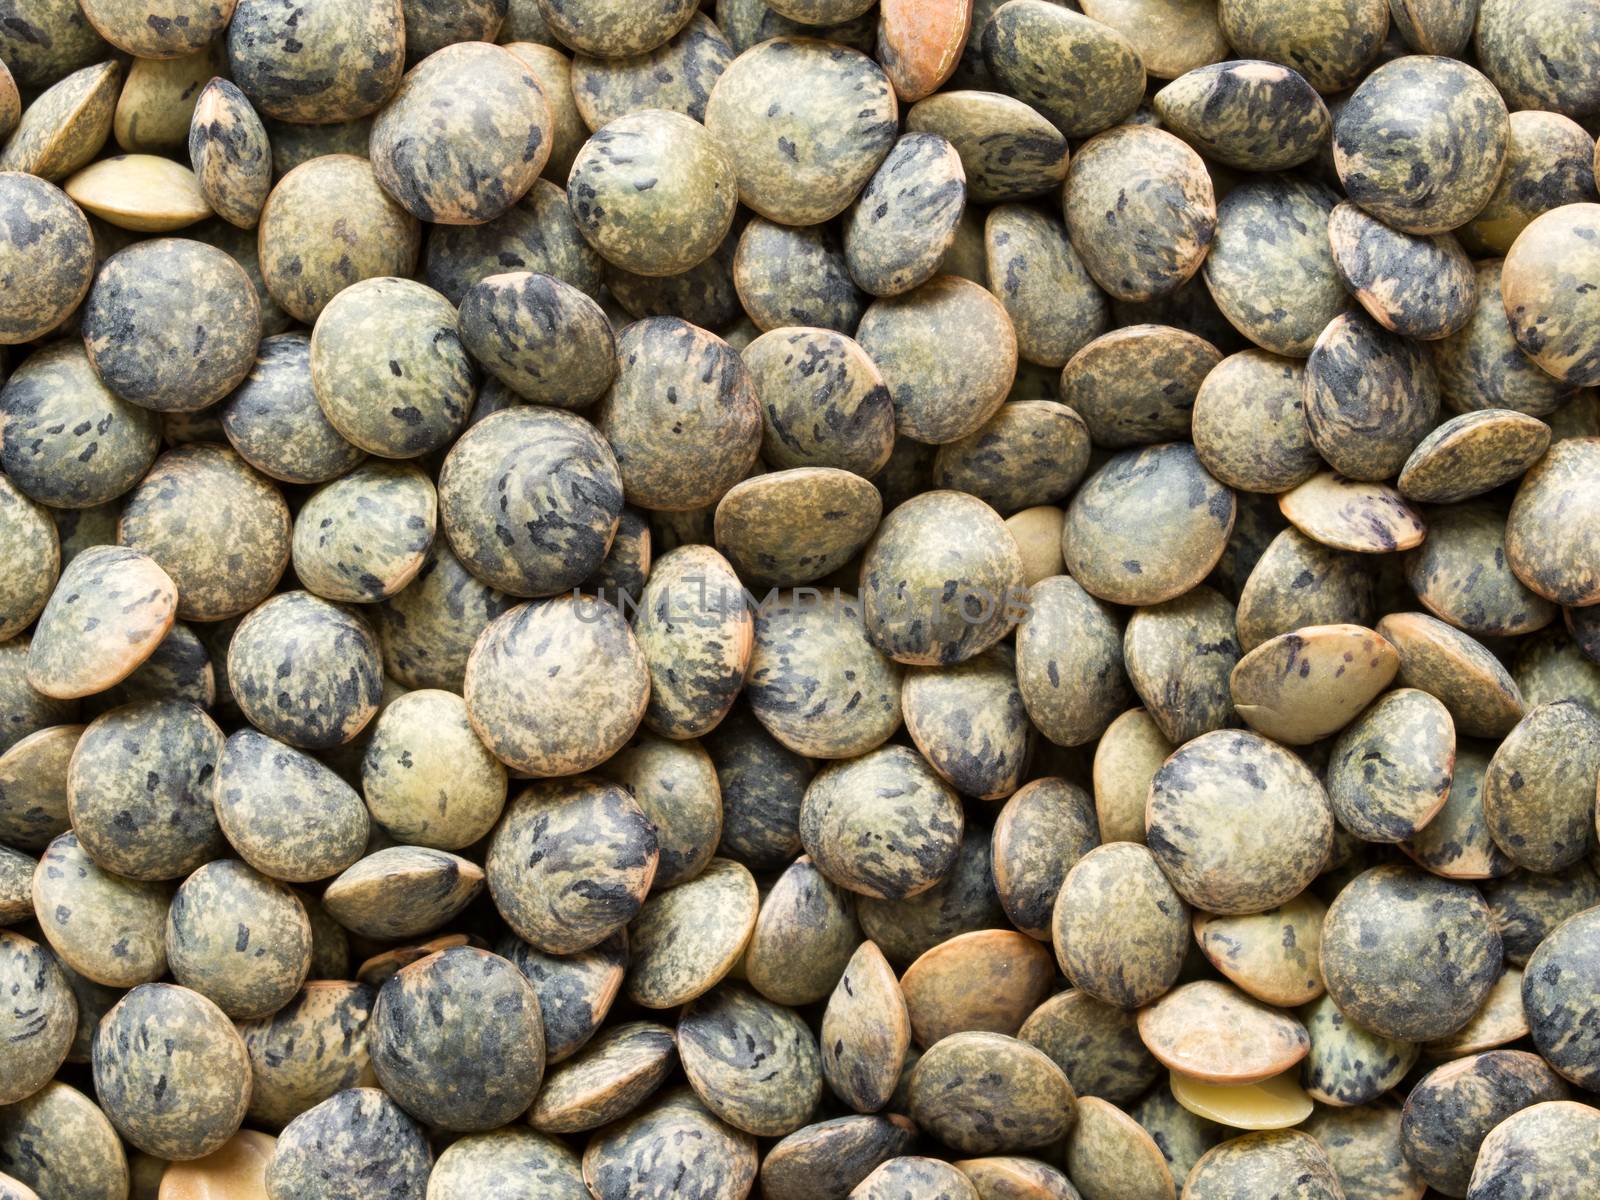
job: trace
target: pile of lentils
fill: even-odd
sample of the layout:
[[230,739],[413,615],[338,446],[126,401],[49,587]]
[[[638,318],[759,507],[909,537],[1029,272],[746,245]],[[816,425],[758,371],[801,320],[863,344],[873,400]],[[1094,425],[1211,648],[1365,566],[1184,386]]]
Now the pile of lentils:
[[1600,1188],[1600,192],[1600,7],[1588,0],[0,0],[0,1199],[37,1200],[1593,1200]]

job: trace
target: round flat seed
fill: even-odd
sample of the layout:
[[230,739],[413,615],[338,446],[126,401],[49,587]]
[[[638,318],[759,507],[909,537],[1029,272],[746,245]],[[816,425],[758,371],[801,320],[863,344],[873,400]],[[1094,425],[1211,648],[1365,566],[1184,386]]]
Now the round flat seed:
[[488,586],[515,595],[548,595],[572,589],[599,568],[614,537],[622,507],[622,481],[610,449],[591,424],[577,416],[548,409],[520,406],[492,414],[469,428],[451,449],[438,479],[441,523],[457,559]]
[[495,620],[480,638],[466,667],[465,696],[474,727],[489,749],[510,766],[537,775],[563,775],[588,769],[604,761],[631,737],[645,709],[649,691],[648,664],[619,612],[603,602],[562,597],[536,604],[516,607]]
[[1006,204],[991,210],[984,224],[984,246],[988,278],[996,282],[995,291],[1013,322],[1020,359],[1051,368],[1061,366],[1106,329],[1109,314],[1106,298],[1096,285],[1069,240],[1062,222],[1030,206]]
[[760,1178],[763,1194],[773,1200],[808,1200],[824,1190],[828,1194],[845,1195],[883,1163],[911,1149],[915,1136],[914,1128],[905,1117],[852,1115],[809,1124],[773,1146],[762,1161]]
[[1600,516],[1586,500],[1600,484],[1600,437],[1562,438],[1524,476],[1508,517],[1505,534],[1505,555],[1515,575],[1532,591],[1556,603],[1576,607],[1600,603]]
[[1058,961],[1071,983],[1097,999],[1129,1009],[1150,1003],[1168,991],[1177,980],[1189,944],[1188,910],[1147,849],[1130,843],[1113,843],[1088,852],[1067,874],[1053,912],[1052,939]]
[[1313,896],[1303,894],[1283,905],[1262,913],[1238,917],[1224,917],[1198,912],[1193,915],[1194,937],[1202,952],[1223,975],[1256,1000],[1281,1007],[1291,1007],[1313,1000],[1324,990],[1320,975],[1320,949],[1321,927],[1327,906]]
[[369,151],[378,183],[417,219],[441,224],[478,224],[501,215],[526,193],[541,174],[550,152],[552,121],[550,108],[539,85],[515,55],[488,43],[469,41],[440,48],[410,70],[374,120]]
[[378,709],[382,680],[377,642],[367,625],[355,614],[303,591],[281,593],[252,610],[236,630],[227,655],[230,684],[243,714],[264,733],[305,749],[328,749],[351,741],[367,724]]
[[1539,1103],[1519,1112],[1491,1130],[1482,1143],[1466,1195],[1471,1200],[1487,1200],[1505,1187],[1558,1191],[1582,1188],[1593,1170],[1598,1156],[1595,1147],[1599,1132],[1590,1107],[1573,1101]]
[[907,1003],[890,966],[874,942],[864,941],[856,949],[825,1007],[820,1029],[822,1073],[830,1089],[840,1099],[860,1112],[873,1112],[887,1104],[896,1086],[911,1038]]
[[1292,1017],[1259,1003],[1225,983],[1202,981],[1179,987],[1140,1012],[1137,1023],[1141,1039],[1154,1056],[1171,1070],[1207,1082],[1229,1084],[1254,1083],[1281,1073],[1305,1057],[1312,1043],[1304,1027]]
[[1009,918],[1020,930],[1043,941],[1049,935],[1053,908],[1062,881],[1077,862],[1101,841],[1092,799],[1084,789],[1063,779],[1043,778],[1028,783],[1014,793],[997,818],[993,836],[993,883]]
[[1448,710],[1435,696],[1413,688],[1400,688],[1383,696],[1340,733],[1329,754],[1326,782],[1334,813],[1341,826],[1363,840],[1378,842],[1404,841],[1413,837],[1435,817],[1450,795],[1456,752],[1455,729]]
[[896,1197],[915,1195],[924,1200],[978,1200],[980,1194],[969,1177],[955,1166],[936,1159],[908,1155],[892,1158],[878,1166],[849,1193],[852,1200],[892,1200]]
[[199,188],[211,209],[232,224],[245,229],[255,228],[272,183],[271,151],[265,127],[244,94],[228,80],[217,78],[207,84],[196,102],[188,133],[188,150]]
[[293,882],[309,882],[337,874],[360,859],[368,839],[370,823],[362,798],[319,760],[247,727],[228,737],[220,759],[215,805],[218,821],[230,844],[249,864],[270,877]]
[[1542,873],[1571,867],[1585,856],[1593,830],[1592,809],[1595,778],[1600,772],[1600,721],[1588,707],[1572,700],[1530,708],[1493,754],[1483,785],[1483,806],[1489,834],[1507,857],[1517,864]]
[[689,0],[669,0],[642,12],[625,0],[538,0],[538,7],[549,33],[574,50],[606,57],[623,57],[647,53],[668,41],[692,18],[697,6]]
[[605,260],[634,274],[653,277],[678,275],[708,260],[730,232],[738,199],[732,153],[691,117],[657,108],[624,114],[596,132],[576,154],[568,186],[569,203],[580,233]]
[[571,1057],[593,1037],[620,992],[628,960],[628,936],[621,930],[589,950],[566,956],[547,955],[507,932],[497,945],[497,952],[517,965],[538,992],[545,1034],[547,1062],[554,1064]]
[[1416,547],[1427,534],[1422,517],[1408,505],[1399,492],[1384,483],[1356,481],[1325,470],[1279,496],[1280,512],[1303,534],[1331,548],[1369,554],[1380,554]]
[[617,372],[614,336],[602,309],[583,292],[549,275],[523,272],[490,276],[474,285],[461,301],[459,328],[464,346],[476,361],[508,387],[531,402],[563,408],[582,408],[605,394]]
[[[1386,223],[1407,234],[1436,234],[1466,223],[1484,207],[1499,180],[1508,138],[1507,104],[1487,78],[1466,64],[1443,57],[1409,56],[1379,66],[1360,85],[1341,109],[1333,131],[1333,160],[1350,199]],[[1396,131],[1404,131],[1404,151],[1394,152]]]
[[222,853],[225,846],[211,802],[224,738],[216,724],[192,702],[149,700],[113,709],[90,724],[78,741],[67,773],[68,809],[83,848],[102,867],[130,879],[159,880],[180,878]]
[[628,1115],[660,1087],[676,1062],[677,1042],[674,1031],[662,1025],[640,1021],[614,1027],[568,1063],[550,1069],[529,1116],[530,1123],[544,1132],[558,1134],[588,1131]]
[[1063,573],[1030,586],[1026,594],[1027,611],[1018,625],[1016,644],[1017,683],[1031,721],[1050,741],[1063,746],[1080,746],[1096,739],[1132,696],[1123,675],[1123,639],[1117,616],[1108,604],[1088,593],[1075,579]]
[[[1284,1130],[1307,1119],[1315,1105],[1294,1080],[1299,1072],[1290,1070],[1258,1082],[1226,1086],[1180,1075],[1174,1070],[1168,1077],[1168,1085],[1184,1111],[1233,1130]],[[1190,1163],[1189,1170],[1194,1172],[1194,1163]]]
[[1498,510],[1482,503],[1454,505],[1434,512],[1427,540],[1404,559],[1406,581],[1423,605],[1440,618],[1476,636],[1512,636],[1533,632],[1549,624],[1557,614],[1555,606],[1523,585],[1507,564],[1504,517]]
[[569,954],[588,949],[619,930],[638,913],[657,869],[658,851],[654,827],[637,804],[622,787],[594,780],[536,784],[512,800],[489,845],[487,868],[490,891],[498,910],[517,934],[546,953]]
[[421,567],[435,533],[437,503],[434,485],[420,469],[407,463],[369,462],[317,490],[303,504],[295,519],[292,552],[295,575],[308,590],[325,599],[348,603],[375,603],[392,596],[408,584]]
[[1597,1078],[1594,1055],[1594,981],[1600,972],[1595,955],[1597,914],[1588,909],[1562,922],[1533,952],[1524,971],[1523,1002],[1534,1043],[1545,1060],[1565,1077],[1585,1088],[1592,1088]]
[[177,888],[167,918],[166,944],[169,967],[175,980],[205,996],[236,1021],[267,1017],[289,1003],[302,986],[311,963],[312,929],[302,904],[288,888],[263,877],[242,863],[225,859],[203,865]]
[[[197,103],[208,82],[226,71],[224,52],[219,39],[179,58],[136,58],[132,61],[113,118],[113,138],[127,152],[183,156]],[[255,144],[260,153],[246,149],[254,135],[241,129],[240,145],[258,166],[260,191],[255,201],[263,200],[271,180],[271,153],[259,118],[250,117],[260,135]],[[195,166],[197,181],[200,176],[199,166]],[[249,102],[235,92],[247,107]],[[201,181],[202,195],[206,185]]]
[[963,1032],[946,1037],[929,1049],[912,1069],[909,1094],[910,1112],[917,1124],[954,1149],[969,1155],[1025,1150],[1055,1141],[1072,1125],[1077,1102],[1067,1078],[1046,1055],[1028,1044],[994,1032]]
[[1094,595],[1111,603],[1145,605],[1175,598],[1198,584],[1217,562],[1233,528],[1236,509],[1235,496],[1204,471],[1191,447],[1179,442],[1118,454],[1092,475],[1072,498],[1063,532],[1063,548],[1069,573]]
[[212,210],[201,189],[193,170],[157,155],[131,154],[104,159],[74,173],[61,186],[81,208],[112,225],[137,232],[168,232],[189,226],[212,215]]
[[1479,213],[1457,233],[1464,245],[1475,254],[1505,254],[1523,229],[1542,213],[1567,204],[1585,202],[1592,194],[1594,148],[1587,133],[1574,121],[1558,113],[1531,110],[1511,113],[1504,169],[1494,192]]
[[291,1200],[314,1200],[334,1187],[352,1196],[382,1195],[399,1200],[423,1200],[433,1160],[425,1133],[385,1091],[373,1086],[357,1086],[339,1092],[293,1119],[282,1131],[266,1174],[268,1195]]
[[1216,1200],[1239,1195],[1294,1195],[1299,1200],[1335,1200],[1344,1194],[1340,1181],[1323,1149],[1313,1137],[1296,1129],[1248,1134],[1222,1143],[1207,1153],[1192,1168],[1183,1193],[1192,1200]]
[[410,280],[382,278],[365,280],[346,288],[318,315],[310,346],[313,383],[324,414],[341,436],[362,449],[391,458],[410,458],[444,447],[465,425],[474,395],[471,363],[458,337],[456,309],[438,292]]
[[100,692],[124,679],[153,653],[173,623],[177,592],[172,580],[150,556],[122,547],[103,546],[83,552],[66,567],[37,621],[28,654],[27,681],[38,692],[61,700]]
[[467,1132],[498,1128],[526,1110],[539,1090],[546,1062],[538,996],[521,972],[504,959],[473,947],[458,947],[431,955],[400,970],[383,984],[373,1008],[369,1029],[372,1067],[387,1092],[404,1098],[404,1108],[430,1125]]
[[0,930],[0,985],[8,996],[10,1006],[0,1019],[0,1029],[9,1048],[5,1069],[0,1072],[0,1099],[9,1105],[25,1099],[47,1085],[69,1053],[79,1017],[77,1003],[66,978],[51,952],[40,944],[18,934]]
[[1371,630],[1355,625],[1310,626],[1273,638],[1246,654],[1231,671],[1230,686],[1236,711],[1253,728],[1286,745],[1304,745],[1338,732],[1389,685],[1401,665],[1396,649]]
[[921,495],[891,511],[867,545],[861,568],[863,613],[867,634],[875,646],[897,661],[913,665],[954,664],[980,653],[1005,636],[1017,619],[1023,588],[1020,553],[998,514],[976,497],[953,491],[934,491]]
[[0,210],[8,215],[0,229],[0,269],[8,279],[27,282],[28,286],[9,288],[0,300],[0,344],[17,344],[39,339],[66,321],[87,293],[95,271],[94,245],[87,219],[61,190],[34,175],[8,171],[0,174]]
[[249,1063],[241,1037],[222,1010],[199,993],[174,985],[157,983],[134,988],[104,1018],[94,1044],[93,1066],[96,1095],[119,1132],[137,1148],[169,1160],[189,1160],[213,1153],[235,1134],[244,1118],[250,1091]]
[[1037,940],[1012,930],[994,929],[962,933],[921,954],[906,970],[900,982],[916,1042],[927,1048],[952,1035],[972,1031],[1015,1035],[1028,1015],[1046,996],[1054,977],[1054,966],[1049,953]]
[[823,769],[807,788],[800,812],[800,832],[807,852],[830,880],[852,891],[883,899],[902,899],[932,887],[954,865],[964,822],[958,798],[916,753],[901,746],[891,746]]
[[759,899],[755,881],[746,868],[728,859],[713,858],[698,877],[649,898],[629,928],[632,957],[626,986],[629,997],[642,1006],[655,1009],[676,1008],[708,992],[727,975],[742,954],[756,923]]
[[[1211,246],[1219,220],[1212,182],[1200,157],[1176,137],[1151,127],[1130,125],[1110,129],[1082,146],[1069,167],[1063,194],[1063,211],[1072,242],[1094,280],[1116,300],[1147,301],[1172,294],[1196,273]],[[1104,222],[1105,211],[1119,212],[1115,225]],[[1036,7],[1046,7],[1037,0],[1029,0]]]
[[1096,446],[1114,448],[1143,445],[1187,436],[1196,395],[1222,357],[1215,347],[1196,335],[1168,326],[1144,324],[1125,327],[1099,337],[1079,349],[1063,367],[1060,380],[1060,399],[1082,417]]
[[393,836],[406,843],[453,850],[473,844],[490,832],[499,818],[506,799],[506,770],[477,738],[470,725],[464,700],[452,692],[419,689],[397,697],[378,715],[361,764],[362,793],[374,819]]
[[80,7],[57,0],[31,8],[26,21],[19,20],[0,37],[0,54],[7,62],[16,87],[31,90],[46,87],[51,81],[108,55],[109,47],[89,23]]
[[178,588],[177,616],[190,621],[212,621],[240,615],[266,599],[276,586],[291,554],[291,531],[288,507],[279,489],[229,449],[206,443],[179,447],[163,455],[127,497],[119,520],[119,542],[149,555],[169,574]]
[[1083,138],[1119,123],[1133,112],[1143,95],[1146,69],[1132,43],[1112,27],[1062,7],[1037,0],[1028,1],[995,13],[982,31],[984,60],[1002,90],[1040,110],[1068,138]]
[[[1259,735],[1243,731],[1223,730],[1205,734],[1179,748],[1152,777],[1147,815],[1147,837],[1151,851],[1179,894],[1194,907],[1222,915],[1244,915],[1277,907],[1299,894],[1322,870],[1333,844],[1333,814],[1322,786],[1300,757]],[[1242,794],[1238,781],[1249,785]]]
[[1310,1050],[1298,1074],[1307,1095],[1325,1104],[1352,1105],[1368,1103],[1398,1085],[1420,1056],[1420,1049],[1414,1042],[1385,1038],[1363,1027],[1344,1014],[1326,994],[1299,1012],[1310,1039]]
[[[853,332],[868,302],[849,275],[838,232],[829,224],[795,228],[756,217],[748,222],[739,236],[733,266],[733,279],[741,305],[759,330],[771,331],[790,326],[814,326],[847,334]],[[752,373],[758,370],[755,358],[746,359]],[[772,465],[803,465],[771,459]]]
[[121,68],[116,61],[108,61],[92,66],[87,65],[49,84],[23,112],[13,133],[0,151],[0,171],[26,172],[52,182],[60,181],[91,161],[102,149],[112,128],[115,104],[121,85]]
[[848,207],[888,153],[897,135],[898,105],[889,79],[875,62],[855,50],[806,38],[778,37],[743,51],[719,78],[705,109],[705,127],[733,160],[740,199],[763,218],[784,224],[809,225],[830,219]]
[[1024,584],[1030,588],[1048,578],[1065,573],[1065,566],[1061,551],[1061,531],[1066,514],[1059,506],[1041,505],[1024,509],[1007,518],[1006,524],[1017,543],[1024,565]]
[[808,858],[801,856],[781,874],[764,897],[741,967],[749,984],[770,1001],[792,1007],[824,1001],[837,985],[861,940],[852,895],[828,881]]
[[1347,313],[1334,318],[1319,335],[1307,361],[1304,398],[1307,425],[1313,445],[1334,470],[1349,480],[1380,481],[1394,477],[1435,422],[1439,407],[1438,385],[1429,359],[1411,343],[1387,333],[1365,315]]
[[[543,174],[549,180],[559,182],[568,178],[574,157],[591,132],[580,113],[573,87],[573,60],[557,46],[506,36],[513,23],[508,14],[500,41],[535,79],[550,108],[551,117],[549,157],[546,161]],[[637,81],[636,66],[652,61],[646,57],[634,65],[625,61],[618,66],[635,68],[629,77]],[[593,79],[594,60],[587,60],[591,73],[584,77],[586,83]],[[645,86],[657,84],[653,74]],[[525,6],[537,9],[530,0]]]
[[1323,929],[1322,962],[1330,996],[1342,1012],[1381,1036],[1421,1042],[1448,1035],[1467,1023],[1479,1008],[1502,969],[1500,937],[1478,892],[1469,886],[1441,879],[1410,867],[1392,865],[1365,871],[1342,890],[1331,906]]
[[108,987],[132,987],[159,977],[167,970],[162,931],[168,904],[167,890],[155,884],[129,880],[102,870],[89,857],[74,834],[64,833],[47,846],[33,878],[34,912],[46,917],[41,927],[54,952],[74,971]]
[[[275,302],[300,322],[313,323],[335,295],[356,282],[372,278],[410,275],[416,268],[421,237],[421,224],[383,191],[368,160],[349,154],[328,154],[304,162],[280,178],[267,198],[259,223],[259,262],[265,288]],[[394,7],[398,16],[398,0],[373,0],[373,7]]]
[[1458,333],[1427,345],[1446,407],[1463,414],[1485,409],[1504,409],[1540,417],[1548,417],[1577,393],[1577,386],[1554,378],[1518,347],[1503,301],[1503,264],[1499,259],[1478,264],[1476,278],[1479,301],[1468,324]]
[[1526,710],[1514,679],[1487,648],[1472,637],[1427,614],[1402,612],[1385,615],[1378,623],[1376,631],[1400,653],[1399,684],[1417,688],[1438,698],[1447,708],[1459,734],[1475,737],[1501,737],[1510,731]]
[[[1323,328],[1349,305],[1329,244],[1329,218],[1338,201],[1337,193],[1318,183],[1288,176],[1247,181],[1228,193],[1217,206],[1215,240],[1204,266],[1204,281],[1218,308],[1236,328],[1264,350],[1300,358],[1311,353]],[[1281,301],[1286,294],[1296,296],[1297,303],[1286,306]]]
[[1445,804],[1423,828],[1401,844],[1402,850],[1421,866],[1444,878],[1469,880],[1501,878],[1516,868],[1489,836],[1482,798],[1483,786],[1490,759],[1489,752],[1463,743],[1458,749],[1452,784]]
[[328,1098],[371,1077],[366,1033],[375,993],[367,984],[328,980],[310,981],[290,1002],[269,1017],[237,1024],[250,1060],[252,1085],[248,1119],[277,1129]]
[[1056,993],[1034,1010],[1019,1030],[1018,1037],[1045,1052],[1064,1071],[1078,1096],[1097,1096],[1119,1105],[1132,1104],[1158,1076],[1161,1067],[1139,1039],[1134,1013],[1103,1002],[1076,988]]
[[928,281],[937,271],[954,238],[966,201],[965,172],[955,146],[937,133],[910,132],[901,137],[885,157],[843,220],[843,248],[852,278],[864,291],[877,296],[897,296]]
[[1466,1194],[1483,1138],[1503,1121],[1531,1105],[1566,1099],[1569,1093],[1561,1078],[1536,1055],[1519,1051],[1492,1051],[1455,1060],[1430,1072],[1412,1088],[1405,1101],[1400,1132],[1402,1151],[1428,1184],[1450,1194]]
[[894,401],[898,433],[934,445],[954,441],[974,433],[995,413],[1010,391],[1016,375],[1017,341],[1011,319],[998,299],[972,281],[945,274],[904,294],[878,300],[864,313],[857,335],[860,345],[876,363]]
[[1217,362],[1204,377],[1192,401],[1192,440],[1204,468],[1228,487],[1250,492],[1281,493],[1313,477],[1321,461],[1311,441],[1303,406],[1304,366],[1296,360],[1249,349]]
[[688,1193],[709,1200],[738,1200],[749,1193],[757,1174],[758,1156],[754,1138],[723,1123],[707,1110],[690,1088],[676,1088],[648,1109],[604,1130],[589,1142],[583,1156],[583,1179],[595,1200],[665,1200]]
[[683,545],[669,552],[654,564],[642,593],[632,629],[650,673],[650,693],[643,720],[653,731],[671,738],[695,737],[708,732],[728,713],[740,690],[753,657],[754,625],[739,578],[725,558],[706,545]]
[[1092,767],[1096,813],[1102,842],[1127,841],[1143,844],[1146,836],[1144,818],[1150,780],[1175,747],[1165,736],[1151,714],[1143,708],[1134,708],[1118,716],[1105,730],[1096,746]]
[[1449,234],[1423,236],[1400,233],[1347,201],[1335,207],[1327,223],[1334,263],[1345,286],[1372,318],[1392,333],[1422,340],[1433,340],[1455,334],[1469,322],[1477,301],[1475,269],[1458,241]]
[[274,479],[297,484],[323,483],[348,472],[362,461],[364,453],[341,437],[325,419],[315,397],[310,370],[310,339],[302,333],[286,333],[262,340],[254,365],[243,381],[222,404],[220,417],[224,433],[233,449],[253,467]]
[[0,1111],[0,1170],[37,1194],[24,1189],[19,1200],[32,1200],[32,1195],[78,1195],[109,1200],[129,1194],[130,1175],[127,1151],[97,1102],[63,1082],[51,1082],[29,1097]]
[[100,381],[80,343],[57,342],[33,353],[10,377],[0,395],[0,466],[17,489],[33,500],[59,508],[83,509],[109,502],[131,489],[149,468],[161,443],[157,416],[118,397]]
[[1162,79],[1173,79],[1192,69],[1228,57],[1228,47],[1210,6],[1191,4],[1172,4],[1165,0],[1087,0],[1086,15],[1109,26],[1128,38],[1151,76]]
[[1013,653],[1006,647],[996,647],[964,663],[942,668],[919,668],[909,673],[902,691],[902,706],[908,732],[924,757],[959,792],[982,799],[1003,799],[1019,787],[1032,742],[1031,729],[1016,678]]
[[807,467],[765,473],[734,485],[716,506],[716,543],[742,578],[754,584],[785,586],[808,583],[832,573],[849,562],[877,527],[883,505],[879,493],[860,476],[831,467]]
[[734,349],[719,337],[678,318],[645,319],[625,328],[618,340],[619,375],[597,412],[596,423],[615,454],[628,502],[648,508],[682,511],[712,504],[749,472],[760,450],[761,410],[748,372]]
[[1298,71],[1277,63],[1256,60],[1210,63],[1182,73],[1153,96],[1151,105],[1164,126],[1220,163],[1241,170],[1260,171],[1286,170],[1316,156],[1331,133],[1331,120],[1322,98]]
[[[1040,112],[1017,98],[988,91],[948,91],[919,100],[906,112],[906,130],[940,134],[953,145],[963,165],[969,201],[978,204],[997,204],[1034,198],[1058,188],[1066,176],[1070,154],[1066,137]],[[983,29],[974,22],[973,34],[980,37]]]
[[1425,503],[1443,504],[1454,503],[1491,490],[1520,476],[1538,461],[1550,443],[1549,426],[1531,416],[1507,409],[1488,409],[1460,414],[1441,424],[1415,447],[1400,474],[1398,486],[1406,498]]
[[677,1034],[680,1058],[690,1085],[709,1111],[736,1128],[760,1136],[783,1136],[805,1124],[821,1095],[823,1084],[820,1061],[813,1035],[798,1014],[735,985],[726,985],[690,1003],[679,1019]]
[[462,911],[482,889],[485,872],[474,863],[450,853],[422,847],[391,846],[362,858],[329,884],[322,898],[327,913],[348,930],[373,938],[393,940],[418,936],[439,928]]
[[756,719],[784,748],[811,758],[852,758],[881,746],[900,726],[901,715],[902,668],[872,645],[863,626],[859,601],[847,593],[810,601],[797,592],[781,593],[757,606],[747,679],[747,700]]
[[1177,598],[1135,610],[1126,625],[1123,648],[1127,673],[1146,710],[1166,739],[1178,744],[1234,722],[1235,713],[1228,680],[1240,657],[1234,607],[1214,589],[1201,585]]
[[1130,1115],[1101,1098],[1083,1097],[1076,1106],[1076,1118],[1067,1139],[1064,1163],[1070,1178],[1086,1200],[1173,1200],[1176,1184],[1159,1145]]
[[124,0],[87,0],[83,14],[97,33],[118,48],[139,58],[166,59],[191,53],[203,47],[226,26],[232,11],[232,5],[212,3],[208,0],[163,0],[153,6]]

